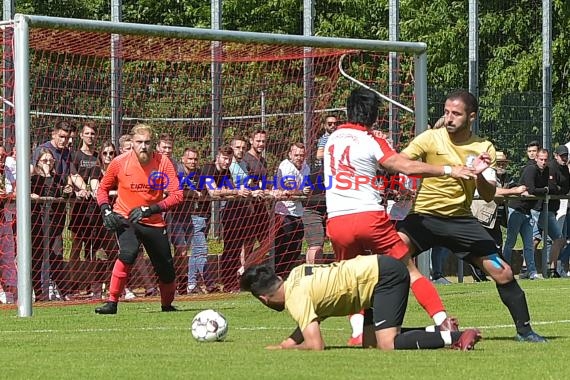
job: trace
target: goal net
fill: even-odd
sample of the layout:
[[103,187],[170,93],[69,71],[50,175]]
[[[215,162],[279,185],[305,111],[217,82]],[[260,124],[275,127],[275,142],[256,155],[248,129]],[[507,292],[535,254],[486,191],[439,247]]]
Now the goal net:
[[[0,273],[4,292],[15,292],[15,233],[31,234],[31,285],[36,301],[82,301],[105,298],[118,250],[117,237],[104,229],[94,193],[111,160],[130,144],[119,145],[119,137],[128,133],[134,125],[144,123],[154,127],[153,149],[170,155],[185,189],[195,190],[188,174],[204,175],[203,167],[223,168],[224,147],[243,140],[246,158],[232,166],[234,184],[249,175],[266,175],[274,189],[257,198],[211,199],[206,190],[186,197],[183,204],[165,213],[179,297],[237,292],[240,270],[252,263],[269,262],[285,277],[294,265],[305,261],[308,248],[322,247],[316,261],[334,260],[332,249],[325,236],[324,196],[318,187],[310,196],[290,199],[275,191],[280,183],[275,177],[281,162],[289,158],[291,144],[303,143],[312,176],[321,170],[316,156],[319,140],[324,133],[327,120],[334,116],[340,125],[345,119],[345,104],[348,93],[358,85],[342,75],[339,61],[345,73],[409,108],[415,109],[415,56],[401,53],[390,77],[389,51],[369,51],[351,48],[313,47],[308,44],[214,42],[206,40],[168,37],[168,27],[164,27],[165,34],[141,35],[100,31],[65,30],[54,27],[30,27],[28,47],[29,58],[31,165],[37,169],[31,174],[32,198],[30,231],[14,231],[14,222],[27,215],[16,215],[14,201],[7,196],[3,201]],[[12,49],[12,26],[5,26],[3,37],[3,75],[4,103],[2,144],[8,148],[2,158],[9,162],[14,144],[13,87]],[[386,132],[398,148],[414,135],[415,115],[383,101],[377,128]],[[158,281],[143,247],[130,271],[125,299],[137,299],[158,295]],[[86,198],[77,197],[78,185],[69,180],[46,180],[43,165],[51,155],[43,148],[61,138],[71,154],[64,165],[58,156],[48,169],[57,177],[66,165],[82,177],[92,195]],[[307,212],[304,218],[290,218],[282,216],[292,207],[291,201],[298,201]],[[6,192],[13,191],[12,182],[4,175]],[[112,37],[119,42],[113,53]],[[189,163],[196,157],[197,167]]]

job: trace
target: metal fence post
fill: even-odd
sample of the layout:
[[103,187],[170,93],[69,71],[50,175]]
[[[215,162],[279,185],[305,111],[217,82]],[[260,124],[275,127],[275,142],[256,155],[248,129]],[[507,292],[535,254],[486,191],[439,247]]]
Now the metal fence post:
[[543,232],[542,237],[543,239],[542,243],[543,245],[541,258],[542,268],[542,273],[544,278],[548,278],[548,266],[549,268],[548,257],[547,243],[548,235],[548,211],[550,195],[546,194],[543,204],[542,212],[541,213],[539,219],[542,219],[543,223]]

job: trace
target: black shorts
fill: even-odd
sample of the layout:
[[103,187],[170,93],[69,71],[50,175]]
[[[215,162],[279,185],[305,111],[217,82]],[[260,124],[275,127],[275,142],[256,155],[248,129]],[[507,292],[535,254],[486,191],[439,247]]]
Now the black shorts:
[[324,243],[325,229],[325,215],[316,211],[312,209],[305,208],[302,219],[304,226],[304,236],[308,246],[311,247],[315,247],[317,246],[322,247]]
[[490,255],[499,253],[496,243],[487,230],[479,223],[477,219],[471,216],[463,217],[444,217],[421,214],[410,214],[402,221],[397,223],[397,230],[407,235],[416,247],[415,256],[434,246],[443,246],[448,248],[458,257],[462,259],[466,259],[471,255],[477,257],[485,257]]
[[116,233],[119,246],[119,260],[128,265],[134,265],[139,252],[140,245],[142,244],[146,251],[153,266],[154,270],[160,281],[166,283],[170,283],[175,280],[175,275],[170,245],[165,227],[160,227],[150,226],[138,223],[131,223],[129,222],[118,229]]
[[378,255],[379,277],[379,281],[375,286],[371,301],[372,307],[365,312],[365,325],[369,325],[373,323],[375,331],[393,327],[398,327],[402,326],[407,306],[410,283],[410,279],[408,271],[406,267],[401,261],[386,255]]

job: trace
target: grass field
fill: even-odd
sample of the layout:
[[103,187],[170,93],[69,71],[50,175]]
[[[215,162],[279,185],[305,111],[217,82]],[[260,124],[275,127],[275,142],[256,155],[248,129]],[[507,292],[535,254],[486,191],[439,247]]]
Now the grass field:
[[[437,287],[450,313],[460,318],[461,327],[474,326],[480,328],[484,338],[472,352],[460,352],[449,350],[383,352],[345,347],[350,328],[345,317],[328,320],[321,325],[328,348],[324,352],[270,351],[263,349],[266,345],[278,342],[292,330],[293,324],[287,314],[270,311],[250,296],[243,294],[223,299],[196,300],[181,298],[176,303],[183,311],[176,313],[160,313],[158,302],[122,302],[118,314],[114,316],[95,315],[93,311],[95,304],[36,307],[32,318],[17,318],[15,308],[0,308],[1,323],[0,334],[2,349],[0,357],[0,377],[6,379],[247,379],[438,379],[561,379],[566,377],[570,369],[570,328],[569,303],[570,279],[521,282],[526,292],[536,331],[548,337],[551,342],[539,345],[514,342],[515,331],[507,309],[501,304],[493,283],[461,284]],[[225,314],[231,326],[226,342],[200,343],[194,341],[189,330],[190,321],[197,311],[212,307]],[[405,326],[428,325],[431,321],[411,296]]]

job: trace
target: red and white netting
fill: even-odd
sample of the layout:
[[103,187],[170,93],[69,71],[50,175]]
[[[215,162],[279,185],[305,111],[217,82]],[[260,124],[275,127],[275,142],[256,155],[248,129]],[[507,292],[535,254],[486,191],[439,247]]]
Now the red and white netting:
[[[268,174],[273,177],[280,162],[286,159],[291,143],[302,142],[307,146],[307,162],[313,166],[319,137],[324,133],[324,119],[331,114],[342,123],[347,95],[356,85],[342,76],[338,66],[342,55],[344,71],[387,96],[391,85],[398,89],[397,101],[414,109],[413,58],[400,54],[399,83],[389,83],[388,53],[375,53],[363,51],[262,44],[221,43],[220,54],[213,54],[213,42],[209,41],[127,35],[121,35],[118,56],[121,61],[119,102],[122,121],[118,135],[126,134],[134,124],[141,122],[153,126],[158,134],[169,133],[174,141],[173,157],[178,160],[188,146],[199,152],[199,167],[212,162],[212,61],[221,64],[219,88],[221,144],[228,144],[235,135],[245,136],[248,141],[253,130],[267,131],[266,157]],[[97,127],[96,150],[102,151],[105,141],[111,139],[111,34],[31,28],[30,33],[30,82],[31,140],[34,147],[50,140],[53,126],[61,120],[76,124],[79,132],[70,149],[77,151],[81,148],[80,130],[87,121],[94,122]],[[304,260],[308,246],[324,241],[324,253],[333,253],[321,227],[312,219],[307,222],[311,230],[283,225],[283,218],[275,216],[275,204],[280,200],[272,195],[261,200],[237,202],[229,218],[219,214],[220,203],[216,201],[213,216],[206,219],[206,245],[196,241],[197,250],[192,248],[192,238],[184,247],[172,248],[180,294],[187,294],[189,284],[192,292],[224,292],[236,290],[239,268],[245,263],[265,261],[275,262],[287,272],[291,266]],[[69,298],[77,300],[101,299],[108,287],[112,265],[117,256],[117,245],[113,235],[103,231],[94,199],[82,200],[72,197],[33,201],[43,205],[32,216],[32,231],[16,231],[30,234],[34,252],[43,262],[32,274],[37,300]],[[2,229],[0,239],[0,284],[5,292],[14,292],[16,284],[14,226],[17,216],[13,198],[3,195]],[[413,115],[401,110],[391,124],[387,103],[383,102],[377,128],[389,132],[397,148],[414,135]],[[138,298],[156,294],[156,279],[147,255],[140,254],[127,286]],[[3,37],[3,94],[12,94],[14,88],[13,71],[7,63],[11,58],[11,34],[6,26]],[[13,147],[13,99],[2,97],[5,105],[3,116],[4,146]],[[310,100],[304,98],[304,63],[309,57],[312,63]],[[304,106],[306,99],[312,107],[310,124],[304,132]],[[191,220],[192,208],[181,208],[183,215],[175,216],[177,221]],[[2,167],[5,193],[14,191]],[[273,252],[287,252],[286,257],[274,257]],[[193,256],[204,255],[204,260],[191,260]],[[9,148],[2,160],[10,156]],[[49,210],[48,219],[42,212]],[[188,281],[189,268],[193,272]]]

